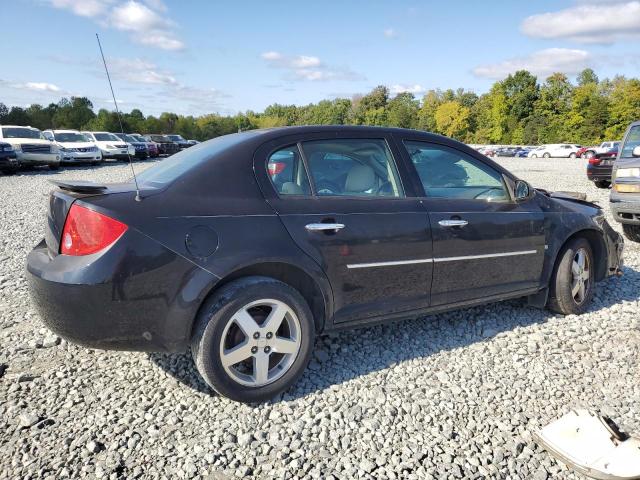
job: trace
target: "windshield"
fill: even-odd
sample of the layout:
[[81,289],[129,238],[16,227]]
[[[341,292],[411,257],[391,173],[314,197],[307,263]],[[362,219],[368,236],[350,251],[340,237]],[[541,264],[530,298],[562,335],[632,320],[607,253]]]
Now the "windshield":
[[247,133],[221,136],[209,141],[194,146],[177,153],[141,173],[137,178],[139,183],[151,187],[159,187],[171,182],[189,170],[212,158],[230,148],[236,145],[247,138]]
[[54,131],[55,140],[59,142],[68,142],[72,143],[83,142],[89,142],[90,140],[84,135],[79,133],[71,132],[63,132],[55,133]]
[[628,134],[625,139],[623,147],[620,154],[620,158],[634,158],[632,153],[634,148],[640,145],[640,125],[635,125],[629,130]]
[[117,137],[117,136],[111,133],[95,133],[94,136],[95,137],[97,141],[114,141],[118,142],[122,140]]
[[3,127],[2,132],[3,138],[19,138],[40,139],[44,139],[44,138],[40,131],[36,129],[21,127]]
[[151,135],[150,137],[153,141],[162,143],[163,142],[171,142],[166,136],[158,135]]
[[147,142],[147,140],[142,137],[142,135],[135,134],[131,134],[130,136],[135,139],[139,142]]
[[177,135],[177,134],[175,135],[167,135],[167,136],[170,140],[177,141],[185,141],[185,140],[181,135]]
[[122,138],[127,142],[132,143],[136,143],[140,141],[131,135],[124,134]]

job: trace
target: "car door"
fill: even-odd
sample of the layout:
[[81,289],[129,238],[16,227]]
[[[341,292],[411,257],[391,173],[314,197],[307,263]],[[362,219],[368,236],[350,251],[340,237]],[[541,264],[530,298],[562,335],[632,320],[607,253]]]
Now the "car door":
[[428,213],[433,241],[433,281],[431,291],[431,305],[435,306],[484,299],[494,298],[520,291],[524,292],[538,287],[544,259],[545,241],[543,225],[544,215],[534,201],[515,202],[503,173],[495,163],[454,147],[404,136],[400,140],[406,160],[415,170],[423,191],[422,203]]
[[432,272],[432,243],[428,216],[409,186],[403,185],[393,146],[386,135],[364,136],[359,132],[348,135],[337,131],[330,136],[326,134],[308,134],[303,137],[290,137],[263,145],[255,154],[255,170],[266,198],[276,211],[290,234],[301,250],[319,264],[330,280],[334,299],[334,323],[357,321],[428,307]]

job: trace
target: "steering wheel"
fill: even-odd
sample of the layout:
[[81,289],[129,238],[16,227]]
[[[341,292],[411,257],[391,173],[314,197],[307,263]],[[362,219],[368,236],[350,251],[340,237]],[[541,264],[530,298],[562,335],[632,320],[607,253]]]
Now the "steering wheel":
[[486,189],[482,191],[472,198],[477,199],[485,199],[488,201],[496,200],[499,199],[504,198],[504,188],[495,186]]
[[318,195],[333,195],[341,193],[342,189],[338,185],[333,182],[326,180],[319,180],[316,184],[316,191]]

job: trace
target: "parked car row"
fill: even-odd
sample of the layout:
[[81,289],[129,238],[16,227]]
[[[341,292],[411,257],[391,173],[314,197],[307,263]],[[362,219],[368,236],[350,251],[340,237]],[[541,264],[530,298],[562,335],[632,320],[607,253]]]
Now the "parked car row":
[[156,158],[162,155],[169,156],[199,142],[192,140],[185,140],[181,135],[166,135],[154,134],[142,135],[138,133],[125,134],[102,131],[82,131],[66,129],[52,129],[43,131],[29,126],[4,125],[0,127],[0,171],[5,174],[15,173],[20,167],[47,166],[54,170],[59,168],[61,164],[73,164],[77,163],[98,164],[107,159],[127,160],[131,157],[138,159]]

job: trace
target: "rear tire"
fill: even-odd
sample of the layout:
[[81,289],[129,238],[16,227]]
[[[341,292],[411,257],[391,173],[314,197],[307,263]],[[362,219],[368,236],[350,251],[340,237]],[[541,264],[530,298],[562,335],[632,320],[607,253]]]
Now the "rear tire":
[[585,238],[578,237],[568,242],[559,253],[550,281],[549,296],[547,307],[551,311],[565,315],[583,313],[590,303],[594,293],[595,279],[595,266],[591,246]]
[[623,230],[624,235],[631,241],[640,243],[640,225],[622,224]]
[[589,159],[593,157],[596,154],[592,151],[588,151],[584,153],[583,158]]
[[550,158],[550,154],[548,153],[546,153],[542,156],[546,159]]
[[576,153],[571,153],[569,156],[569,158],[574,159],[576,158]]
[[602,189],[607,189],[611,186],[611,182],[606,180],[597,180],[599,181],[595,181],[594,184],[597,188]]
[[216,292],[205,302],[196,319],[191,345],[192,354],[198,370],[208,385],[220,394],[240,402],[260,402],[270,399],[286,390],[300,378],[310,359],[314,345],[315,329],[312,314],[305,300],[300,293],[289,285],[271,278],[257,276],[244,278],[229,283]]

